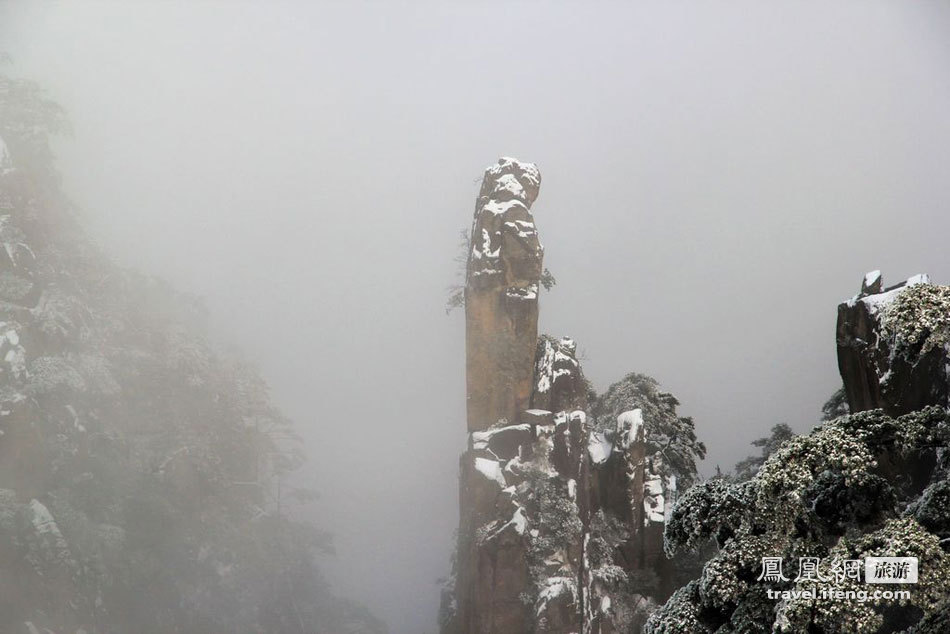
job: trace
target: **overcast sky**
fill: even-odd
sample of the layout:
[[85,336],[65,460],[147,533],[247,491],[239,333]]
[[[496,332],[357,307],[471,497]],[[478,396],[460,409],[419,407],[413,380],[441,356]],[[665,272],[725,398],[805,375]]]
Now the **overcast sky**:
[[312,515],[336,534],[337,556],[323,564],[339,592],[362,600],[398,634],[434,633],[439,577],[448,572],[452,532],[457,524],[457,459],[465,439],[463,316],[444,314],[445,288],[453,282],[458,230],[469,225],[482,168],[503,154],[538,163],[544,179],[534,213],[557,286],[541,298],[541,329],[578,339],[586,372],[600,391],[631,370],[651,374],[678,396],[710,450],[703,472],[729,467],[751,451],[748,443],[784,420],[801,432],[815,424],[823,400],[839,386],[833,340],[837,303],[858,291],[864,272],[880,267],[888,285],[920,271],[950,282],[950,5],[933,2],[795,2],[480,3],[26,3],[0,3],[0,47],[14,59],[4,72],[37,79],[68,109],[76,132],[56,145],[65,182],[91,233],[118,260],[205,297],[216,327],[260,365],[278,403],[302,429],[312,459],[303,477],[323,494]]

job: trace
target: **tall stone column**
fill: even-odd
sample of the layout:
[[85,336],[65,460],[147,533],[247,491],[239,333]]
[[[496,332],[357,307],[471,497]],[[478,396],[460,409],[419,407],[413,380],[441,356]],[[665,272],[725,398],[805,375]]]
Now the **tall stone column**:
[[540,188],[540,174],[536,165],[502,157],[497,163],[486,169],[476,206],[472,229],[465,293],[466,330],[467,416],[469,432],[483,430],[503,419],[513,423],[521,411],[529,408],[538,326],[538,293],[542,267],[543,248],[539,240],[531,210]]
[[653,602],[651,597],[628,591],[627,575],[648,567],[661,573],[665,490],[662,477],[651,466],[640,399],[662,415],[664,404],[637,387],[635,375],[617,389],[600,422],[591,417],[594,395],[577,358],[577,346],[571,338],[538,337],[538,296],[543,252],[530,209],[539,192],[540,176],[536,166],[505,157],[486,170],[475,209],[465,291],[466,325],[468,445],[460,460],[458,542],[452,580],[444,589],[440,621],[441,634],[607,634],[637,632]]

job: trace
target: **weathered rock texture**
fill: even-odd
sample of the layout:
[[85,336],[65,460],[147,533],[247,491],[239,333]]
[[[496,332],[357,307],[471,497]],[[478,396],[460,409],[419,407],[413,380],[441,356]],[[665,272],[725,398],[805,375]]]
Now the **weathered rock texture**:
[[537,336],[539,283],[542,271],[543,247],[539,241],[531,210],[540,188],[540,174],[536,166],[508,158],[503,158],[486,170],[477,203],[471,233],[471,245],[465,290],[468,430],[476,431],[485,429],[501,420],[513,421],[519,412],[527,408],[531,394],[532,366]]
[[[673,590],[672,569],[662,550],[662,530],[681,466],[687,480],[696,470],[691,458],[705,451],[692,434],[692,421],[675,416],[676,399],[657,391],[654,380],[631,374],[598,399],[582,373],[573,339],[537,336],[539,280],[543,250],[530,212],[541,178],[535,166],[504,158],[486,171],[473,223],[466,291],[468,423],[469,445],[460,462],[460,525],[453,583],[443,596],[442,631],[447,634],[605,633],[637,631],[649,609]],[[663,442],[663,430],[693,442],[691,450],[677,440],[662,448],[673,460],[662,458],[654,442]]]
[[860,294],[839,305],[836,333],[838,362],[850,411],[855,412],[879,408],[894,417],[932,405],[948,406],[948,387],[947,372],[950,365],[947,342],[950,331],[950,287],[932,285],[926,275],[919,275],[885,289],[879,270],[865,275]]

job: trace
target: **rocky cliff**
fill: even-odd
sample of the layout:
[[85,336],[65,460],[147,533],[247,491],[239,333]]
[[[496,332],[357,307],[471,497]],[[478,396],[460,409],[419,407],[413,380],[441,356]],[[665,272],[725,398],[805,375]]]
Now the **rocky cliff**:
[[[950,287],[931,284],[926,275],[919,275],[887,288],[877,270],[865,276],[858,294],[839,305],[836,331],[838,362],[844,387],[823,407],[823,422],[807,433],[778,439],[750,474],[739,481],[715,477],[687,489],[673,509],[665,529],[665,548],[672,553],[692,550],[711,539],[717,547],[694,580],[677,590],[650,618],[644,629],[647,634],[769,632],[796,634],[803,632],[840,632],[922,634],[946,634],[950,629],[950,417],[947,406],[950,389]],[[920,566],[919,583],[902,599],[842,600],[848,594],[859,597],[869,589],[860,568],[866,557],[914,557]],[[799,561],[799,571],[770,576],[763,571],[766,555],[786,564]],[[853,576],[840,575],[843,560],[857,566]],[[814,573],[803,575],[805,559],[811,559]],[[778,593],[775,600],[765,600],[769,593]]]
[[677,399],[660,391],[654,379],[633,373],[598,396],[584,377],[572,338],[538,337],[538,303],[543,251],[531,210],[539,192],[540,174],[535,165],[504,157],[485,172],[473,219],[465,291],[467,375],[468,448],[460,460],[460,522],[453,583],[444,593],[441,626],[445,634],[601,633],[636,631],[651,608],[678,585],[675,567],[662,551],[663,526],[679,486],[689,484],[706,449],[696,438],[691,420],[676,415]]
[[850,412],[882,408],[888,415],[896,416],[934,405],[947,406],[950,395],[950,356],[946,347],[950,339],[950,288],[931,284],[927,275],[918,275],[890,287],[885,287],[879,270],[865,275],[859,294],[839,305],[836,332],[838,363]]
[[538,298],[543,252],[530,208],[539,193],[540,174],[536,166],[504,157],[486,170],[477,202],[470,238],[471,250],[467,267],[465,291],[468,430],[482,430],[502,419],[514,422],[520,411],[528,408],[531,395],[532,367],[538,323]]

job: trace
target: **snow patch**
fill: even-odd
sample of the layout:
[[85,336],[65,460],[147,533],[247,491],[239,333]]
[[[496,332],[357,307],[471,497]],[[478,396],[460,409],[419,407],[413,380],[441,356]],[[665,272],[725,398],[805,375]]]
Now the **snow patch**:
[[506,291],[506,295],[508,298],[520,300],[535,300],[538,296],[538,288],[537,284],[531,284],[526,287],[509,287]]
[[508,201],[489,200],[483,205],[481,211],[493,214],[494,215],[503,215],[516,208],[524,209],[527,213],[527,208],[522,201],[516,199]]
[[534,187],[540,187],[540,172],[535,164],[522,162],[515,158],[509,157],[501,157],[496,164],[492,165],[486,170],[488,174],[500,180],[502,177],[498,175],[513,168],[517,169],[520,173],[520,177],[519,181],[526,180]]
[[588,447],[588,451],[591,461],[595,464],[603,464],[610,456],[612,452],[612,443],[606,437],[603,432],[594,432],[589,436]]
[[[513,514],[512,519],[503,524],[489,534],[485,538],[486,541],[493,539],[510,527],[514,529],[519,535],[523,535],[527,529],[528,521],[522,506],[518,506]],[[492,524],[497,525],[497,521]]]
[[621,413],[617,418],[617,432],[622,446],[628,447],[635,442],[643,427],[644,423],[641,409],[637,408]]
[[522,507],[519,506],[516,510],[509,524],[513,526],[518,534],[523,535],[527,528],[527,518]]
[[545,393],[550,389],[551,385],[550,375],[553,366],[555,353],[554,348],[550,341],[546,339],[544,341],[544,351],[537,363],[536,368],[536,375],[538,378],[536,386],[536,390],[540,393]]
[[545,580],[544,587],[539,594],[536,610],[536,616],[540,616],[545,610],[550,602],[560,596],[566,594],[570,594],[572,602],[576,600],[576,586],[573,579],[568,577],[551,577]]
[[511,174],[504,174],[496,179],[493,192],[493,196],[502,193],[506,193],[511,196],[520,200],[526,200],[526,195],[523,187],[516,177]]
[[651,474],[645,479],[644,486],[644,523],[655,522],[661,523],[665,521],[665,502],[663,491],[662,478],[656,474]]
[[926,274],[917,274],[907,279],[905,283],[888,291],[871,295],[861,298],[855,297],[848,301],[848,306],[853,306],[857,301],[861,301],[866,305],[868,312],[872,315],[877,314],[902,292],[907,288],[919,284],[930,284],[930,277]]
[[496,482],[503,490],[507,485],[500,463],[491,459],[476,457],[474,465],[477,471],[490,480]]
[[514,430],[530,432],[530,424],[519,424],[517,425],[511,425],[493,428],[485,431],[473,432],[471,435],[474,449],[488,449],[488,445],[492,437],[499,432],[510,430]]

